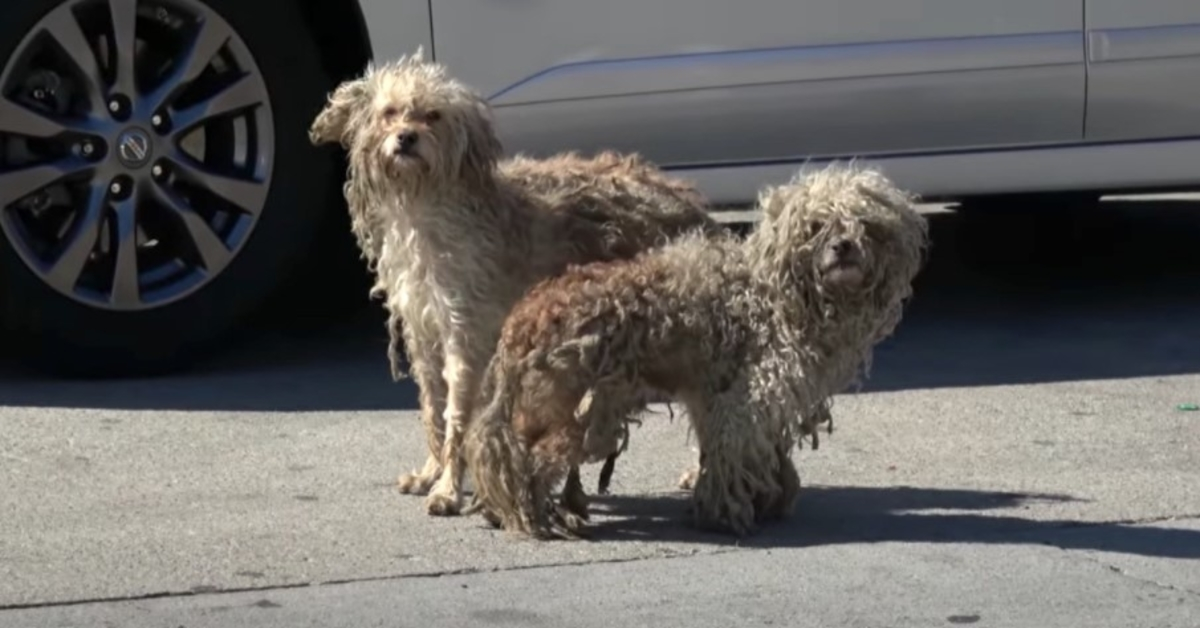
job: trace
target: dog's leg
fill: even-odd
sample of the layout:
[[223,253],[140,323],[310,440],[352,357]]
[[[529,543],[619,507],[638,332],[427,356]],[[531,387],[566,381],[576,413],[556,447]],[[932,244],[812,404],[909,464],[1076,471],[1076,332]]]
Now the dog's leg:
[[[688,491],[692,491],[695,487],[699,475],[702,459],[683,473],[678,480],[677,485],[680,490]],[[689,416],[689,421],[693,420]]]
[[451,344],[447,351],[444,375],[448,388],[448,396],[444,414],[445,438],[441,456],[443,467],[441,475],[426,499],[426,507],[429,514],[437,516],[452,516],[460,514],[461,508],[460,492],[464,467],[462,452],[463,441],[480,383],[481,368],[477,365],[470,363],[459,345]]
[[398,488],[403,494],[427,494],[443,471],[441,459],[444,437],[443,415],[447,402],[447,386],[442,374],[440,349],[436,343],[422,342],[413,338],[406,341],[411,357],[411,369],[419,388],[420,415],[427,442],[428,456],[423,468],[402,474],[398,480]]
[[772,500],[764,509],[763,518],[768,519],[782,519],[788,517],[793,510],[801,489],[801,481],[794,463],[791,458],[790,453],[793,443],[789,440],[777,446],[776,454],[778,461],[777,481],[779,486],[780,492],[777,499]]
[[[598,482],[598,494],[607,494],[617,457],[627,448],[630,434],[629,425],[636,403],[628,385],[619,380],[595,384],[576,409],[576,419],[585,430],[584,449],[589,457],[608,451]],[[578,467],[571,467],[563,493],[562,505],[586,520],[589,500],[580,480]]]
[[779,473],[773,437],[761,433],[763,421],[754,421],[754,407],[746,392],[746,384],[742,382],[705,401],[692,416],[701,450],[701,468],[693,492],[694,518],[698,528],[726,532],[741,537],[755,534],[763,517],[758,505],[768,504],[780,498]]
[[590,501],[583,487],[580,474],[579,466],[571,466],[562,493],[561,504],[568,511],[577,515],[585,520],[589,518],[588,511]]
[[678,487],[682,490],[689,491],[694,489],[699,475],[700,469],[699,465],[696,465],[684,472],[680,477],[678,481]]
[[[556,503],[550,498],[551,488],[556,483],[556,477],[561,477],[561,473],[555,473],[552,465],[544,468],[535,468],[531,490],[537,504],[542,504],[542,508],[538,513],[533,535],[538,538],[545,539],[577,540],[590,537],[586,523],[586,504],[582,515],[565,503]],[[582,484],[576,473],[575,483],[579,494],[583,493]],[[569,471],[567,482],[568,488],[571,483]],[[574,465],[570,471],[577,471],[578,467]]]
[[620,454],[619,451],[611,454],[606,458],[599,475],[597,494],[602,495],[608,494],[612,476],[615,469],[615,463]]
[[608,494],[617,458],[628,448],[630,436],[629,420],[623,425],[623,440],[619,449],[612,453],[606,458],[599,475],[598,486],[598,494],[603,495]]

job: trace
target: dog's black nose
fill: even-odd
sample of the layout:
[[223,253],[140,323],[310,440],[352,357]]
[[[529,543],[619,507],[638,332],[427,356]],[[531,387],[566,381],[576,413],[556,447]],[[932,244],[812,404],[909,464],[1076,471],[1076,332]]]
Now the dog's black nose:
[[397,148],[398,152],[405,154],[409,153],[417,142],[418,138],[418,134],[415,132],[409,131],[411,132],[404,132],[398,135],[398,141]]
[[853,243],[849,240],[844,239],[835,243],[833,248],[835,253],[840,256],[844,256],[850,254],[853,248]]

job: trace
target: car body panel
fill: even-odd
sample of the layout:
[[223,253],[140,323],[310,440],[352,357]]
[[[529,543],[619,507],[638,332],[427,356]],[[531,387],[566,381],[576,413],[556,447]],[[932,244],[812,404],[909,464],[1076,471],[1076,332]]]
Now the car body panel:
[[696,182],[718,203],[745,203],[764,183],[788,178],[801,163],[853,156],[877,164],[913,190],[926,195],[947,196],[1052,190],[1174,188],[1194,183],[1200,175],[1178,164],[1200,160],[1200,96],[1200,4],[1190,0],[859,0],[612,0],[603,3],[563,0],[361,0],[376,60],[395,58],[423,45],[456,76],[487,95],[496,109],[498,130],[509,151],[543,155],[563,150],[593,151],[604,148],[638,152]]
[[359,0],[359,6],[367,32],[373,59],[378,62],[390,60],[411,53],[421,46],[428,56],[433,50],[433,39],[430,17],[430,0]]
[[[1084,87],[1081,0],[1016,0],[1000,11],[996,3],[979,0],[759,0],[734,4],[717,0],[619,0],[611,3],[468,0],[434,0],[433,19],[439,61],[493,99],[502,138],[511,149],[543,156],[569,147],[588,152],[604,148],[639,152],[666,167],[803,159],[813,155],[901,151],[1078,140],[1082,136]],[[623,26],[601,27],[616,16]]]
[[[792,0],[610,0],[602,3],[579,0],[432,0],[432,11],[438,59],[454,69],[455,74],[487,94],[494,94],[546,70],[571,64],[745,51],[977,37],[1082,30],[1082,0]],[[733,83],[699,72],[707,67],[700,65],[689,76],[692,88],[717,87]]]
[[1095,141],[1186,137],[1200,137],[1200,3],[1195,0],[1087,0],[1086,19],[1088,54],[1088,105],[1086,139]]
[[[964,73],[960,76],[924,74],[865,78],[854,81],[815,81],[808,85],[774,84],[741,89],[740,95],[726,89],[532,104],[500,109],[501,137],[510,147],[541,155],[569,147],[589,152],[604,148],[639,152],[668,168],[800,160],[819,156],[867,154],[1079,140],[1082,126],[1082,98],[1072,98],[1073,108],[1060,107],[1071,93],[1081,94],[1084,85],[1080,75],[1065,77],[1058,67],[1029,70],[1002,69]],[[890,103],[883,106],[855,108],[854,103]],[[1022,90],[1004,90],[1003,85],[1021,84]],[[803,103],[803,113],[797,113],[798,103]]]
[[[1031,148],[876,156],[861,157],[860,162],[878,167],[901,186],[928,199],[948,200],[981,195],[1039,192],[1063,192],[1078,191],[1139,192],[1195,189],[1198,179],[1196,164],[1200,159],[1200,140],[1106,143],[1087,145],[1078,143]],[[789,162],[757,165],[675,169],[674,174],[697,183],[715,205],[737,206],[754,199],[755,191],[765,184],[786,182],[804,165]],[[807,165],[815,166],[825,160],[815,159]]]

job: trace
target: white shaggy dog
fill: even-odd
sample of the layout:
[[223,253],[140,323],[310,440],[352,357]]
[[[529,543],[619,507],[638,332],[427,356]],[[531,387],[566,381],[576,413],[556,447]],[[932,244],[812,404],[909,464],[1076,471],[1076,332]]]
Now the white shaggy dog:
[[509,308],[534,282],[561,273],[570,264],[625,258],[693,229],[710,235],[725,232],[706,212],[705,199],[690,185],[669,178],[639,158],[605,153],[589,159],[569,153],[542,160],[518,157],[503,161],[489,106],[479,94],[448,76],[443,66],[423,60],[420,49],[415,55],[375,67],[369,66],[362,77],[340,84],[311,126],[310,137],[315,144],[338,142],[349,152],[349,173],[345,194],[360,247],[377,276],[375,291],[386,296],[394,375],[400,377],[397,350],[401,334],[420,392],[421,415],[430,454],[423,468],[399,477],[402,492],[429,493],[425,506],[432,515],[458,514],[462,477],[461,442],[478,393],[479,382]]

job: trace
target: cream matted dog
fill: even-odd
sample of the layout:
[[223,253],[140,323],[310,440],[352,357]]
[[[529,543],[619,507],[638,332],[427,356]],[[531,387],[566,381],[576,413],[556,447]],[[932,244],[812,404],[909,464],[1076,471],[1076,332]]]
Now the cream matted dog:
[[583,531],[582,512],[552,503],[548,494],[569,468],[605,457],[646,388],[664,392],[684,405],[701,450],[692,503],[697,525],[742,534],[753,533],[761,522],[789,514],[799,490],[799,477],[789,454],[800,436],[815,428],[829,399],[869,371],[874,346],[890,334],[900,320],[927,244],[927,225],[907,195],[874,170],[836,164],[761,193],[762,221],[745,240],[685,237],[629,260],[588,264],[537,284],[509,313],[483,387],[490,399],[473,422],[464,445],[479,509],[494,525],[537,537],[575,537]]
[[430,454],[423,468],[400,476],[401,492],[429,493],[425,503],[430,514],[449,515],[459,512],[462,477],[461,442],[478,393],[479,383],[509,309],[536,281],[561,273],[569,264],[625,258],[692,230],[715,236],[726,231],[706,213],[706,201],[692,185],[670,178],[638,157],[604,153],[591,158],[566,153],[543,160],[520,157],[501,160],[502,148],[493,128],[490,106],[478,93],[449,76],[442,65],[425,61],[420,49],[413,55],[367,69],[361,77],[339,85],[313,123],[309,135],[314,144],[338,142],[348,151],[349,169],[344,191],[360,248],[376,274],[374,292],[385,297],[392,340],[389,351],[394,377],[401,377],[398,352],[401,335],[420,391],[421,418]]

